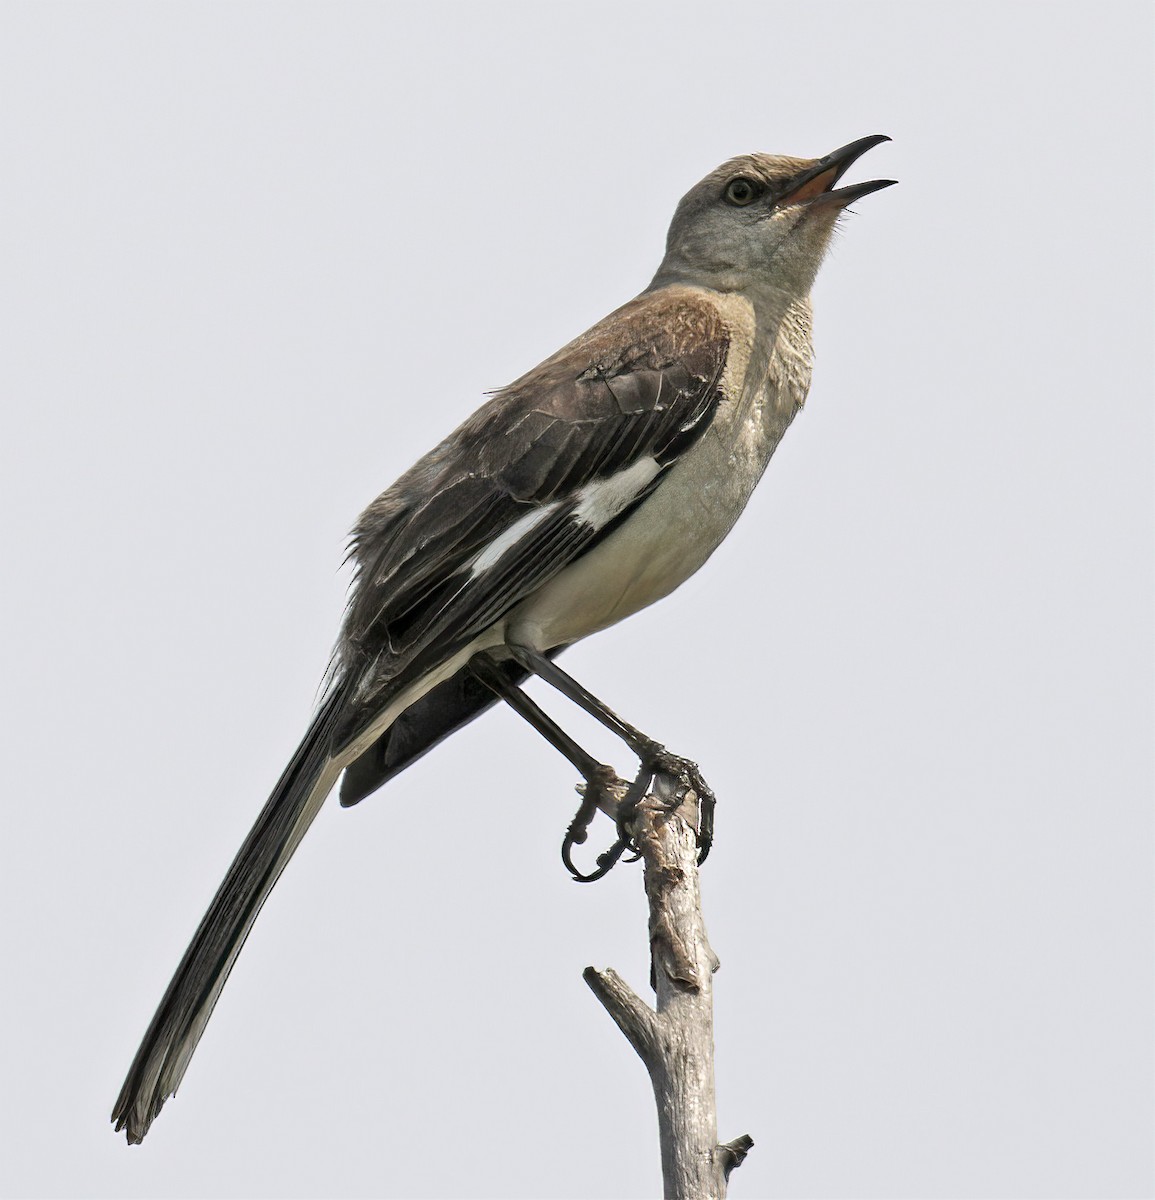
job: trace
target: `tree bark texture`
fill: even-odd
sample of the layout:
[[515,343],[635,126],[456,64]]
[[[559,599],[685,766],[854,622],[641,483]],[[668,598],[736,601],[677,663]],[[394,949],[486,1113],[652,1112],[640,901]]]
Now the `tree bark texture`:
[[726,1196],[728,1174],[742,1161],[753,1142],[746,1136],[721,1146],[718,1141],[715,1103],[712,976],[720,965],[709,944],[701,911],[698,868],[697,799],[691,792],[675,810],[668,809],[679,783],[666,775],[658,775],[651,794],[643,801],[631,831],[644,862],[645,888],[649,905],[649,932],[651,951],[651,983],[656,993],[656,1011],[637,996],[614,971],[587,968],[583,977],[642,1059],[650,1075],[657,1106],[664,1190],[666,1200],[710,1200]]

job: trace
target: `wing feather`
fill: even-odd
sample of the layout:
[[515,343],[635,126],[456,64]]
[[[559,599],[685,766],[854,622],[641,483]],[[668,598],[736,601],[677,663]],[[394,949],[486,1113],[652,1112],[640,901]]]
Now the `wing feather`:
[[[658,483],[662,474],[703,434],[721,400],[721,380],[729,347],[728,327],[703,292],[666,290],[640,297],[491,399],[366,510],[355,530],[351,549],[357,573],[339,649],[342,673],[356,675],[365,714],[378,712],[381,700],[452,656],[609,533]],[[580,505],[592,486],[612,479],[624,490],[603,523],[591,521]],[[629,470],[647,459],[657,464],[657,472]],[[524,519],[551,506],[539,521]]]

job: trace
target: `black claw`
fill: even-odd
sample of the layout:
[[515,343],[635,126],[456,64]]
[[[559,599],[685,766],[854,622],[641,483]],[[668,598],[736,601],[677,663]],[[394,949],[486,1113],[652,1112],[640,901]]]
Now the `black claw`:
[[598,870],[590,879],[598,879],[605,875],[618,861],[627,847],[619,838],[608,850],[599,855],[597,862]]
[[699,852],[698,859],[699,866],[705,861],[709,854],[713,842],[716,799],[713,793],[707,789],[706,794],[700,797],[698,839]]
[[[586,873],[578,869],[572,859],[572,847],[586,843],[589,827],[598,812],[598,794],[609,791],[611,780],[616,782],[617,778],[609,768],[601,767],[602,775],[592,775],[586,778],[582,801],[567,831],[561,847],[561,856],[564,864],[575,881],[586,883],[601,879],[613,868],[625,852],[634,849],[628,835],[623,836],[620,830],[615,842],[597,857],[595,870]],[[627,793],[627,799],[634,789],[632,784]]]
[[616,864],[626,849],[626,845],[619,839],[608,849],[598,856],[595,870],[587,874],[580,871],[573,865],[568,854],[568,848],[563,842],[563,860],[575,881],[586,883],[597,881],[606,875]]
[[595,785],[592,781],[587,781],[586,790],[578,809],[568,828],[561,847],[561,856],[565,866],[575,878],[582,878],[582,874],[577,869],[572,862],[571,851],[574,846],[583,844],[587,841],[589,826],[597,812]]
[[640,856],[640,852],[635,844],[629,827],[636,818],[640,803],[649,790],[654,774],[643,764],[618,806],[616,816],[616,826],[618,838],[635,854],[631,861],[636,861]]

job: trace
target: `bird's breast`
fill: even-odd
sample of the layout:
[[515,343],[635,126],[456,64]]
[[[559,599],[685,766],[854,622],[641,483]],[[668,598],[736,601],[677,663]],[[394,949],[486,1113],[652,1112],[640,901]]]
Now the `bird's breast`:
[[805,394],[808,372],[800,392],[796,380],[784,381],[775,361],[779,354],[757,345],[757,330],[752,308],[738,297],[723,297],[732,342],[721,384],[723,397],[713,421],[696,444],[668,469],[652,493],[607,537],[528,598],[508,617],[506,639],[545,649],[577,640],[612,625],[667,595],[703,565],[736,522]]

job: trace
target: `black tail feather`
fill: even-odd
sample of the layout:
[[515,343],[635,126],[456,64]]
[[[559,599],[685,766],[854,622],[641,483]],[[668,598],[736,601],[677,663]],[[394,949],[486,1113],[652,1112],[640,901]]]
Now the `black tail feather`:
[[140,1143],[167,1098],[175,1093],[235,960],[262,905],[336,779],[331,755],[334,729],[343,708],[343,689],[337,686],[323,702],[305,736],[232,863],[162,999],[131,1066],[111,1116],[118,1131],[125,1129],[129,1144]]

